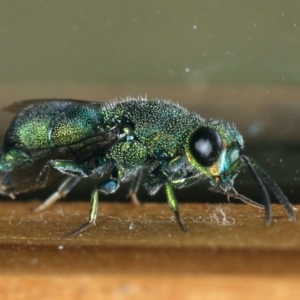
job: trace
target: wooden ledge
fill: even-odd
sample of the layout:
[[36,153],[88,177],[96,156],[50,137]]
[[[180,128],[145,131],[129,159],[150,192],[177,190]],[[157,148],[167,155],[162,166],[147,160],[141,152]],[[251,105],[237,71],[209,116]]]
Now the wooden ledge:
[[273,299],[281,299],[286,298],[299,299],[300,267],[300,252],[299,221],[290,223],[281,205],[273,205],[273,223],[268,228],[264,224],[264,213],[250,206],[234,204],[181,204],[181,212],[185,223],[189,230],[189,234],[182,233],[173,219],[172,214],[166,204],[146,204],[136,207],[130,204],[101,203],[97,225],[80,236],[69,239],[60,239],[61,235],[73,229],[84,221],[89,207],[88,202],[60,202],[47,211],[39,214],[31,214],[29,210],[39,202],[1,202],[0,232],[0,293],[3,299],[26,299],[33,298],[52,299],[58,295],[60,299],[164,299],[168,298],[179,299],[209,299],[256,299],[264,293]]

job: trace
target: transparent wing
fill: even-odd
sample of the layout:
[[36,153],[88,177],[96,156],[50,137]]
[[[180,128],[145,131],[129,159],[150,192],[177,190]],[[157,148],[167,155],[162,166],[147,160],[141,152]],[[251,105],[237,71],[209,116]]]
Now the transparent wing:
[[77,104],[81,104],[87,106],[98,107],[98,108],[104,105],[104,102],[97,102],[84,100],[74,99],[63,99],[47,98],[43,99],[30,99],[18,101],[16,101],[9,105],[0,109],[4,111],[12,113],[18,113],[28,106],[44,103],[49,102],[58,102],[62,101],[73,102]]

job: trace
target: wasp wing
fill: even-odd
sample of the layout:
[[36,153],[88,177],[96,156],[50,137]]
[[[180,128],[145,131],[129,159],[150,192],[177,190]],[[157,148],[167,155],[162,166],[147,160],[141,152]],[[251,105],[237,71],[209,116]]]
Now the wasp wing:
[[43,98],[41,99],[29,99],[17,101],[14,102],[5,107],[1,108],[2,111],[4,111],[12,113],[18,113],[24,109],[30,106],[44,103],[57,102],[65,101],[83,105],[88,106],[100,107],[104,105],[104,102],[100,102],[84,100],[76,99],[70,99],[50,98]]

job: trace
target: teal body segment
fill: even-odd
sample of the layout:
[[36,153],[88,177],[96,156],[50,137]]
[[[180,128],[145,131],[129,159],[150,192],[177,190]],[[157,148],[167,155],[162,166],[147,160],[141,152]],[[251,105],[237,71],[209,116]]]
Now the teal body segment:
[[[6,133],[0,157],[0,193],[13,197],[19,193],[43,187],[50,181],[65,176],[66,178],[55,193],[48,198],[37,210],[43,209],[64,196],[84,177],[97,178],[99,182],[92,191],[89,221],[71,233],[75,235],[96,222],[98,203],[101,194],[110,194],[115,192],[122,182],[133,181],[129,194],[134,202],[138,202],[136,195],[138,191],[142,177],[145,177],[144,187],[153,195],[164,186],[170,208],[174,211],[175,217],[182,230],[186,230],[180,218],[178,203],[173,189],[186,187],[205,179],[209,181],[213,190],[240,199],[246,203],[265,208],[267,224],[270,220],[270,202],[263,183],[267,185],[285,207],[291,219],[295,218],[290,204],[279,188],[263,170],[250,159],[242,154],[244,145],[242,136],[233,125],[223,121],[207,120],[170,101],[156,99],[152,101],[130,98],[118,102],[106,103],[98,103],[76,100],[47,100],[19,102],[6,109],[15,111],[17,106],[26,106],[15,117]],[[236,192],[233,186],[234,180],[240,170],[245,164],[262,192],[264,204],[260,204]],[[101,179],[106,174],[110,175],[108,179]]]

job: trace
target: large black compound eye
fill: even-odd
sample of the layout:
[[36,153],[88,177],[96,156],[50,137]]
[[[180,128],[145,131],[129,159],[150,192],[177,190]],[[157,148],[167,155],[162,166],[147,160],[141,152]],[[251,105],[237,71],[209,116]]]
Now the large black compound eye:
[[195,131],[192,135],[190,139],[190,143],[189,145],[191,153],[195,159],[198,163],[205,167],[209,167],[218,160],[220,153],[222,149],[222,141],[220,135],[214,130],[210,128],[206,127],[201,127]]

